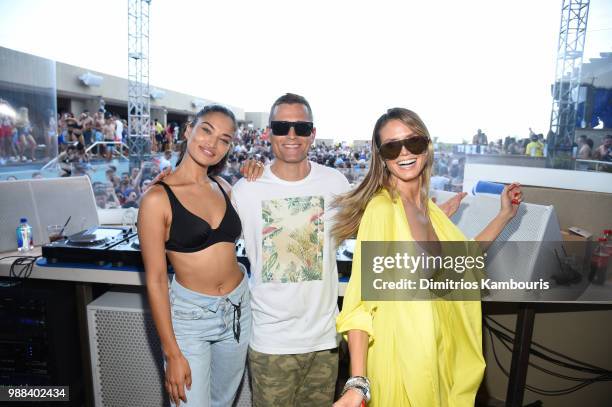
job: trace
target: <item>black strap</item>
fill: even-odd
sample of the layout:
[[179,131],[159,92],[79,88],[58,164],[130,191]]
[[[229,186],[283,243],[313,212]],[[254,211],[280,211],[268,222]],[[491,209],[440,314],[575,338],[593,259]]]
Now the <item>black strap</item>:
[[156,182],[161,185],[165,190],[169,198],[171,205],[171,206],[173,210],[175,206],[178,201],[178,199],[171,189],[166,183],[162,181],[161,181]]
[[239,343],[241,331],[241,326],[240,322],[241,316],[241,305],[242,301],[241,300],[238,304],[234,304],[229,298],[227,298],[227,302],[233,307],[233,331],[234,337],[238,343]]
[[[164,182],[160,180],[160,181],[156,182],[161,185],[165,190],[169,197],[172,206],[174,209],[175,204],[178,203],[182,206],[182,205],[170,187]],[[227,202],[229,199],[224,189],[221,185],[216,179],[211,177],[210,179],[211,179],[217,184]]]
[[229,200],[229,198],[226,193],[224,189],[221,185],[216,179],[217,178],[210,177],[210,179],[211,179],[217,184],[221,191],[224,197],[228,202]]

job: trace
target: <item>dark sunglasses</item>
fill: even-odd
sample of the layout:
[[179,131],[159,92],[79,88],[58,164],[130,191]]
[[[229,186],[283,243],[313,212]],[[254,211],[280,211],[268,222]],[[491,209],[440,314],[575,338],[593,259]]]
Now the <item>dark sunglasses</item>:
[[273,135],[278,136],[284,136],[288,135],[291,127],[293,127],[296,135],[303,137],[308,137],[312,133],[313,127],[313,123],[311,122],[298,121],[294,122],[284,121],[271,121],[271,128]]
[[389,160],[396,159],[400,154],[403,146],[412,154],[419,155],[423,153],[427,150],[430,140],[427,136],[414,136],[407,138],[393,141],[382,144],[378,149],[383,159]]

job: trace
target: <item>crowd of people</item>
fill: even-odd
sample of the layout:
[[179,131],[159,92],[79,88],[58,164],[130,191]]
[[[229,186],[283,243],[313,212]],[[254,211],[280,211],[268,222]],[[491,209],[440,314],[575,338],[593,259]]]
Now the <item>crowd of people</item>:
[[[96,142],[104,142],[90,150],[89,155],[111,159],[113,155],[125,153],[120,144],[126,139],[128,131],[127,120],[103,108],[93,113],[87,110],[78,115],[68,112],[56,114],[49,110],[43,119],[37,121],[39,125],[33,124],[27,107],[14,108],[6,101],[0,98],[0,164],[49,160],[57,154],[66,153],[73,146],[79,151],[86,150]],[[525,155],[537,157],[544,157],[549,144],[554,143],[556,149],[574,150],[574,158],[607,161],[612,161],[611,149],[612,135],[605,136],[601,145],[595,147],[593,140],[585,135],[578,136],[575,143],[570,140],[557,140],[551,132],[546,139],[542,133],[536,134],[530,127],[528,137],[522,138],[508,136],[496,141],[489,141],[488,135],[479,128],[469,144],[457,145],[455,149],[458,153]],[[366,146],[352,151],[346,144],[328,145],[319,143],[309,154],[310,159],[324,165],[340,169],[348,176],[351,183],[360,179],[359,174],[366,167],[370,152]],[[235,174],[238,164],[248,157],[256,157],[267,163],[271,158],[268,129],[244,128],[238,131],[237,141],[227,161]],[[149,131],[151,151],[156,154],[168,150],[175,151],[180,138],[181,128],[178,122],[163,123],[155,118],[151,123]]]
[[142,196],[150,186],[159,173],[167,167],[173,167],[173,152],[167,149],[163,154],[156,157],[150,161],[143,162],[140,167],[131,168],[132,170],[119,173],[115,165],[109,165],[105,172],[105,181],[96,181],[92,183],[97,206],[102,209],[127,208],[137,208],[139,207]]
[[[86,149],[95,143],[101,143],[92,150],[92,154],[106,157],[109,161],[113,154],[123,154],[120,143],[125,143],[128,133],[128,122],[117,114],[101,109],[92,114],[86,109],[77,118],[70,112],[63,113],[58,116],[56,135],[58,152],[63,152],[71,145],[81,145]],[[174,122],[169,123],[164,127],[158,119],[154,119],[148,131],[151,145],[151,151],[155,153],[167,150],[172,150],[177,141],[179,130],[178,124]],[[133,126],[132,133],[135,133],[136,126]],[[54,124],[50,120],[49,129]],[[54,136],[51,130],[48,135]]]
[[451,153],[441,153],[436,155],[432,170],[432,175],[430,181],[430,187],[434,190],[443,190],[457,192],[462,191],[465,162],[466,161],[465,156],[457,156]]
[[599,146],[595,147],[595,143],[593,139],[584,134],[577,136],[575,143],[568,137],[561,138],[555,137],[554,133],[550,132],[546,138],[542,133],[537,134],[529,127],[529,136],[522,139],[508,136],[503,140],[498,138],[497,142],[489,142],[486,134],[479,128],[472,139],[472,144],[468,147],[464,146],[458,146],[458,151],[468,153],[523,155],[535,157],[544,157],[551,145],[557,150],[569,152],[574,158],[582,160],[594,160],[608,162],[612,162],[612,134],[605,135]]
[[[110,164],[106,172],[106,182],[94,182],[93,186],[97,204],[101,208],[121,208],[138,207],[142,195],[160,172],[168,166],[172,166],[177,155],[175,151],[177,143],[168,138],[167,147],[162,154],[155,155],[151,161],[143,163],[141,168],[118,174],[116,166]],[[326,166],[338,169],[352,185],[361,182],[367,171],[371,155],[369,143],[356,147],[343,143],[332,144],[318,143],[311,148],[308,155],[310,160]],[[273,159],[268,132],[264,129],[241,128],[237,131],[236,140],[229,154],[226,167],[220,175],[233,186],[241,178],[240,167],[245,160],[252,158],[267,164]],[[454,152],[435,152],[436,159],[432,168],[431,189],[458,192],[462,190],[464,170],[466,160],[465,155]],[[86,153],[82,143],[72,143],[57,157],[61,176],[86,175],[91,171],[92,154]],[[533,135],[530,139],[522,141],[522,146],[517,148],[518,144],[514,138],[487,144],[488,150],[500,154],[523,154],[530,149],[538,151],[533,155],[539,157],[544,148],[539,135]],[[590,158],[604,160],[610,160],[612,149],[612,136],[606,136],[602,145],[597,149],[585,151],[585,146],[590,147],[587,137],[581,136],[578,140],[578,158]]]
[[[152,160],[143,163],[140,168],[135,168],[130,172],[123,172],[119,174],[115,165],[109,165],[106,171],[106,178],[104,182],[93,182],[94,193],[98,207],[105,209],[138,207],[143,193],[147,190],[156,176],[168,166],[173,167],[178,153],[166,149],[163,154],[155,156]],[[229,183],[233,185],[241,178],[240,167],[245,160],[252,158],[267,164],[273,159],[269,142],[264,129],[242,129],[237,132],[236,141],[228,157],[228,163],[220,175]],[[367,164],[370,157],[369,147],[355,149],[342,142],[333,146],[329,146],[324,144],[313,147],[309,154],[309,159],[320,164],[339,169],[347,178],[350,183],[359,182],[367,172]],[[59,157],[59,165],[61,176],[82,175],[90,174],[92,167],[90,163],[91,155],[85,152],[81,145],[70,145]]]
[[[347,143],[336,143],[331,145],[321,142],[313,146],[309,152],[308,156],[310,160],[326,166],[339,169],[348,179],[349,183],[359,182],[366,172],[367,167],[371,152],[368,144],[358,147],[351,146]],[[242,162],[249,158],[254,158],[266,164],[273,159],[269,138],[269,129],[241,128],[237,132],[236,140],[228,158],[228,164],[222,175],[232,186],[241,177],[239,169]]]
[[[35,131],[30,120],[28,107],[20,107],[12,114],[6,109],[0,109],[0,165],[13,162],[30,162],[36,160],[36,150],[42,150],[46,161],[57,152],[58,176],[92,175],[92,161],[104,159],[110,161],[114,155],[128,153],[120,147],[127,136],[129,123],[118,115],[101,109],[93,113],[86,110],[77,116],[68,111],[57,115],[49,111],[43,131]],[[165,124],[156,119],[150,125],[150,146],[154,158],[139,169],[118,174],[116,166],[110,165],[106,171],[106,181],[94,181],[94,191],[99,208],[138,207],[143,192],[162,169],[170,165],[179,148],[182,129],[176,121]],[[466,153],[525,155],[539,157],[546,156],[547,141],[542,134],[537,134],[530,128],[528,137],[518,140],[514,136],[492,142],[480,128],[473,137],[471,145],[456,145],[452,152],[437,151],[431,179],[432,189],[461,191]],[[326,166],[338,169],[352,185],[358,184],[366,174],[372,152],[368,143],[352,146],[345,142],[330,144],[319,142],[313,145],[308,154],[310,160]],[[240,165],[250,157],[267,164],[273,159],[269,130],[250,127],[239,127],[222,176],[233,186],[240,178]],[[612,161],[612,135],[605,136],[602,144],[595,148],[593,140],[583,135],[576,138],[576,158],[606,161]],[[103,142],[93,148],[87,149],[96,142]],[[40,172],[35,172],[33,178],[42,176]],[[0,105],[7,105],[6,101],[0,100]]]
[[526,155],[534,157],[544,157],[547,143],[543,134],[537,134],[529,127],[529,136],[522,139],[515,137],[508,136],[503,139],[498,139],[496,142],[492,141],[488,141],[488,137],[480,128],[473,137],[471,145],[465,146],[465,142],[463,146],[458,146],[458,151],[467,153],[484,154],[498,154],[521,155]]
[[[59,154],[66,153],[71,146],[86,150],[95,143],[100,143],[90,151],[91,155],[104,157],[109,161],[114,154],[121,154],[126,152],[120,144],[126,140],[128,132],[128,122],[118,114],[101,108],[93,113],[86,109],[78,115],[68,112],[56,113],[50,110],[33,118],[28,107],[14,107],[6,100],[0,98],[0,165],[40,161],[46,162]],[[149,133],[152,153],[172,150],[178,139],[180,124],[171,122],[164,126],[155,118],[150,126]]]
[[585,135],[580,135],[577,140],[577,159],[594,160],[612,162],[612,134],[609,134],[604,137],[602,144],[595,149],[593,140]]
[[[92,114],[87,110],[76,116],[69,112],[59,114],[55,120],[55,114],[50,114],[44,132],[47,157],[53,156],[52,151],[57,151],[58,175],[62,177],[89,175],[93,180],[94,194],[98,207],[105,209],[138,207],[142,196],[158,173],[168,166],[172,166],[178,153],[180,128],[177,123],[163,124],[155,119],[151,125],[151,148],[153,159],[130,171],[118,173],[117,166],[110,163],[105,171],[105,181],[98,181],[92,176],[96,169],[92,163],[105,159],[109,160],[120,151],[103,144],[98,145],[88,151],[88,147],[100,141],[121,143],[127,136],[127,121],[117,115],[101,110]],[[332,144],[321,142],[313,145],[308,154],[310,160],[329,167],[335,168],[344,174],[350,184],[359,183],[366,174],[371,155],[371,148],[367,143],[354,147],[345,142]],[[227,164],[221,176],[233,185],[241,178],[240,167],[245,160],[252,158],[268,164],[273,158],[269,137],[269,129],[260,129],[249,127],[242,127],[237,130],[235,141],[229,153]],[[37,146],[28,116],[28,108],[20,108],[15,122],[7,115],[2,116],[2,162],[35,161],[34,150]],[[460,185],[465,159],[453,158],[453,153],[441,155],[435,168],[432,186],[437,189],[456,190]],[[10,143],[6,142],[5,133],[11,133]],[[38,178],[43,176],[37,171],[31,177]]]
[[27,107],[21,107],[16,110],[5,108],[8,106],[5,101],[0,99],[0,105],[3,107],[0,110],[0,165],[4,165],[8,162],[25,161],[31,161],[35,160],[35,154],[38,144],[33,134],[33,130],[29,115],[29,111]]

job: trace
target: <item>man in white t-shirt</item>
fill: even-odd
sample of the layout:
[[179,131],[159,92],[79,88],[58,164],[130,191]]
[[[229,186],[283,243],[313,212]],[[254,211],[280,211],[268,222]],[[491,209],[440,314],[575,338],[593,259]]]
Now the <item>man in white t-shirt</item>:
[[329,208],[334,195],[348,191],[349,185],[345,177],[337,170],[309,161],[307,155],[315,137],[312,111],[306,99],[298,95],[287,94],[276,100],[270,112],[271,142],[275,160],[265,167],[263,175],[254,182],[240,181],[233,188],[233,196],[241,219],[247,254],[251,265],[250,283],[252,300],[253,330],[249,353],[249,360],[253,389],[254,407],[283,406],[332,406],[338,367],[337,338],[335,319],[337,314],[338,278],[334,243],[330,234],[333,211]]
[[121,119],[118,115],[115,115],[115,141],[121,142],[123,138],[123,127],[124,129],[123,123]]
[[169,167],[172,169],[172,162],[170,161],[172,157],[172,151],[170,150],[165,150],[163,156],[161,156],[159,166],[160,171],[165,171],[166,168]]

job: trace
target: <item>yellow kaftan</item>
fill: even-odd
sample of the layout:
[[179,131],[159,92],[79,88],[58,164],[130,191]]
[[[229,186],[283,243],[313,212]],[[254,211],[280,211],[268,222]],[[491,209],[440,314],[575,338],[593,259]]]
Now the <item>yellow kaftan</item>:
[[[387,190],[382,189],[368,204],[360,224],[353,260],[352,273],[345,295],[342,310],[337,319],[337,331],[343,333],[353,329],[366,331],[370,338],[367,362],[367,375],[371,382],[371,400],[368,407],[473,407],[476,393],[483,377],[485,365],[482,350],[481,301],[407,301],[367,302],[361,300],[361,241],[413,241],[401,199],[393,201]],[[467,241],[462,233],[434,203],[429,201],[429,214],[434,230],[441,241]]]

